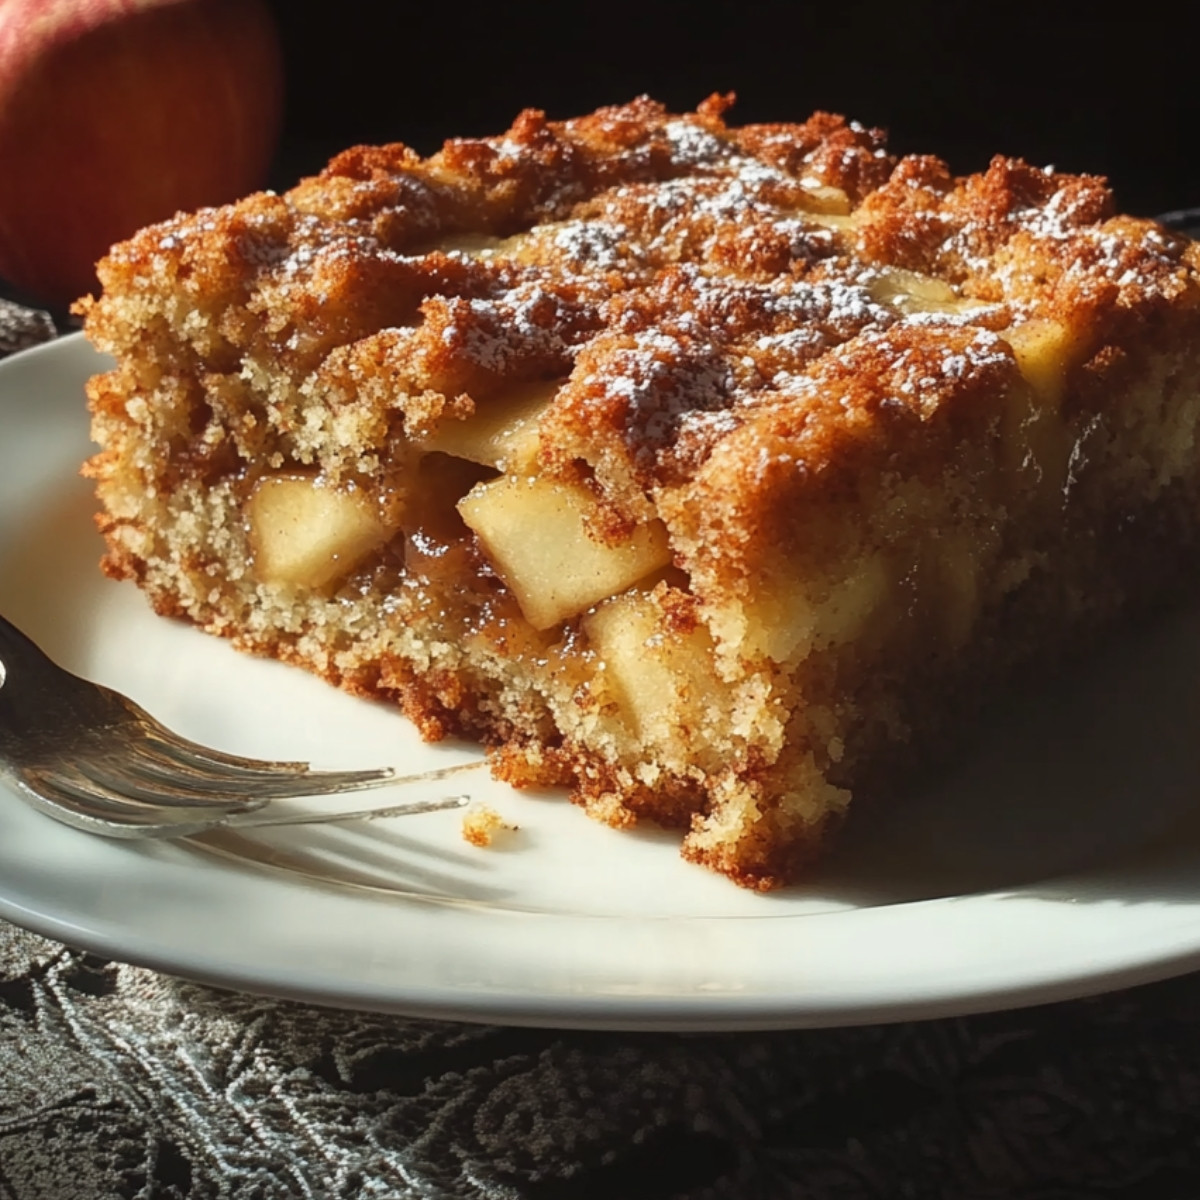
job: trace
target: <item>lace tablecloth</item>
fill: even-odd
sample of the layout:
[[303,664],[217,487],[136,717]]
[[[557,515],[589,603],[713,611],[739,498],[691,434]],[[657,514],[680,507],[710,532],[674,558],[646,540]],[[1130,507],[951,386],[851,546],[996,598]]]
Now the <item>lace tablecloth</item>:
[[488,1198],[492,1200],[680,1200],[803,1197],[809,1200],[910,1197],[955,1200],[1097,1200],[1101,1197],[1192,1200],[1200,1193],[1200,978],[1193,976],[1102,998],[1013,1013],[883,1027],[745,1035],[617,1035],[479,1027],[327,1010],[227,993],[96,959],[0,924],[0,1195],[7,1200],[340,1197]]
[[[1098,1200],[1102,1197],[1192,1200],[1200,1194],[1200,975],[1089,1000],[968,1018],[842,1030],[726,1035],[566,1033],[444,1023],[329,1010],[227,993],[84,954],[0,922],[0,1200],[397,1197],[556,1200],[681,1200],[803,1197],[807,1200],[909,1197],[954,1200]],[[0,355],[53,335],[49,319],[0,301]]]

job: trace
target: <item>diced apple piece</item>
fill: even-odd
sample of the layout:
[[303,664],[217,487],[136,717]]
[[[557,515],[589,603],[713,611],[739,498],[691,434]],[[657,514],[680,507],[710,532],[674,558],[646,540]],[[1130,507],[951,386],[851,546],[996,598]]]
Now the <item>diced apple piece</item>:
[[1061,322],[1050,319],[1033,319],[1011,328],[1002,334],[1012,348],[1022,375],[1042,400],[1057,405],[1064,386],[1066,372],[1074,357],[1075,340],[1070,329]]
[[702,716],[705,698],[716,687],[711,638],[703,625],[684,632],[664,626],[663,614],[649,593],[632,591],[612,597],[584,619],[583,627],[589,643],[602,663],[605,685],[638,736],[660,742],[681,738]]
[[585,487],[541,478],[505,476],[478,485],[457,505],[465,523],[473,530],[498,573],[515,596],[526,618],[539,630],[551,627],[626,589],[671,561],[665,528],[658,520],[637,528],[629,538],[617,544],[605,544],[589,534],[588,521],[598,511],[595,499]]
[[446,254],[460,254],[467,257],[486,256],[495,252],[504,245],[504,239],[478,232],[464,232],[443,237],[436,244],[435,249]]
[[851,213],[852,207],[849,197],[845,191],[837,187],[817,184],[806,185],[802,183],[807,208],[810,212],[847,216]]
[[559,381],[535,381],[479,404],[474,414],[463,420],[446,420],[421,444],[424,450],[437,451],[511,473],[527,473],[533,465],[538,450],[538,420],[560,386]]
[[868,290],[877,302],[889,304],[905,313],[938,312],[958,313],[985,306],[982,302],[960,297],[946,281],[901,268],[883,268],[868,285]]
[[855,228],[856,219],[853,213],[845,214],[835,212],[821,211],[814,209],[801,209],[800,214],[804,220],[813,224],[839,232],[851,231]]
[[1058,409],[1065,367],[1051,364],[1050,356],[1031,354],[1023,366],[1017,352],[1018,365],[1028,386],[1010,388],[1007,394],[1001,429],[1002,459],[1015,500],[1038,496],[1043,503],[1060,504],[1071,444],[1069,433]]
[[875,618],[895,586],[882,555],[874,554],[853,565],[844,576],[822,586],[805,580],[790,578],[787,572],[763,580],[744,604],[747,648],[780,662],[806,655],[813,650],[854,640],[868,623]]
[[263,582],[318,589],[346,576],[394,533],[381,521],[374,501],[361,490],[325,485],[316,477],[296,474],[264,477],[257,483],[248,502],[247,515],[256,576]]

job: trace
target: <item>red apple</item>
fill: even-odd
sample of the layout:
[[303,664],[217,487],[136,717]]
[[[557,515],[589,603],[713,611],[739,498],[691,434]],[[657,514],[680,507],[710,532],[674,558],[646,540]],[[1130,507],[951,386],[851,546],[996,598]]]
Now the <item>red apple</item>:
[[0,0],[0,277],[46,302],[65,303],[96,287],[94,264],[110,246],[148,224],[203,205],[224,203],[263,186],[278,135],[282,110],[283,70],[276,26],[263,0]]

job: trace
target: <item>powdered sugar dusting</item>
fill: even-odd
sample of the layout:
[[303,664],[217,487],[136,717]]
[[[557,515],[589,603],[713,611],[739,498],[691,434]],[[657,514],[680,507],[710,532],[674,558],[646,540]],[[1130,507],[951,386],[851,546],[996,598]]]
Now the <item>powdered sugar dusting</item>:
[[440,341],[453,353],[487,371],[500,375],[508,374],[521,362],[529,359],[564,358],[573,353],[562,333],[578,316],[562,298],[533,281],[526,281],[494,298],[486,299],[456,300],[447,305],[451,318],[440,327]]
[[728,157],[731,152],[728,142],[716,136],[695,122],[683,119],[672,119],[663,124],[663,131],[670,149],[672,164],[680,166],[709,166]]
[[[452,173],[404,167],[387,176],[342,177],[334,197],[303,211],[279,196],[245,211],[230,234],[231,254],[250,269],[264,311],[278,292],[315,298],[322,305],[349,280],[381,279],[412,295],[412,351],[434,380],[571,376],[572,403],[623,412],[629,454],[645,468],[675,448],[692,461],[739,427],[753,409],[806,395],[807,382],[870,347],[874,371],[890,370],[896,402],[923,408],[984,370],[1015,370],[1011,351],[995,331],[1028,317],[1059,282],[1117,289],[1130,305],[1149,288],[1179,287],[1179,245],[1139,223],[1105,220],[1095,181],[996,165],[974,191],[908,159],[880,202],[855,209],[870,179],[877,188],[893,163],[875,133],[831,118],[802,133],[787,125],[739,135],[705,115],[669,116],[652,107],[605,115],[604,137],[585,147],[531,119],[500,138],[462,145]],[[227,218],[215,209],[185,226],[167,222],[156,236],[160,255],[185,254],[190,237],[214,231]],[[293,327],[284,336],[299,345],[309,333]]]
[[674,335],[653,329],[637,335],[628,343],[618,345],[602,356],[602,370],[583,376],[581,387],[608,402],[615,398],[623,403],[626,438],[631,459],[642,469],[651,469],[660,450],[675,443],[686,426],[691,438],[703,433],[718,436],[736,426],[735,417],[708,415],[725,413],[737,397],[734,374],[723,352],[714,342],[685,334]]
[[572,220],[552,228],[551,240],[563,263],[573,270],[614,270],[637,262],[641,257],[640,251],[629,236],[629,231],[622,225],[616,222]]

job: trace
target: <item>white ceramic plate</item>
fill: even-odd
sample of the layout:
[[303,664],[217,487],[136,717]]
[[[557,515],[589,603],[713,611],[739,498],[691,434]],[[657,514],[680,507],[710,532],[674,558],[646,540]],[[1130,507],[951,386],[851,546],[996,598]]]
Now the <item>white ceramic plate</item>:
[[[462,1019],[562,1026],[685,1030],[811,1026],[954,1014],[1073,996],[1179,973],[1200,962],[1200,614],[1187,612],[1126,637],[1095,663],[990,715],[966,759],[934,788],[902,805],[862,811],[833,860],[805,887],[759,897],[678,860],[674,836],[655,832],[614,833],[554,795],[520,795],[472,774],[471,791],[520,828],[485,851],[465,843],[458,812],[242,836],[220,847],[110,842],[57,825],[0,790],[0,916],[78,947],[213,983],[329,1004]],[[394,711],[350,698],[291,668],[238,655],[228,645],[150,613],[136,589],[101,578],[89,486],[77,473],[89,450],[82,383],[101,362],[78,337],[0,363],[0,608],[68,667],[126,691],[184,734],[237,752],[343,766],[391,764],[414,770],[472,757],[469,747],[425,747]]]

